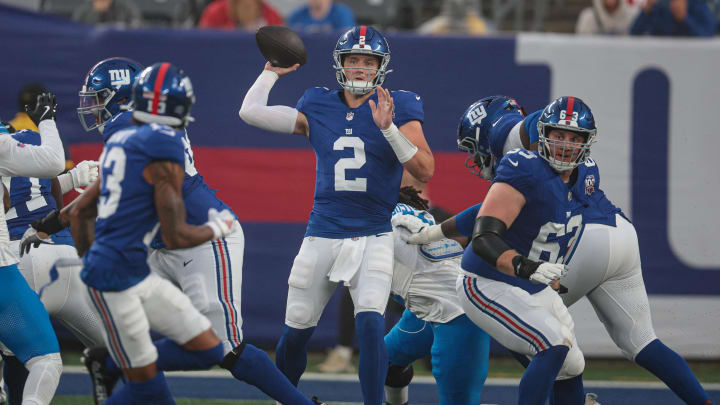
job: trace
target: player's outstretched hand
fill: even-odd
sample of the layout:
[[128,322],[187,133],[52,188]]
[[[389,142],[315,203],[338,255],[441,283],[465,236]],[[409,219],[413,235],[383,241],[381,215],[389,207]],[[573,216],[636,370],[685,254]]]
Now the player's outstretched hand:
[[424,228],[428,226],[428,223],[423,221],[419,218],[417,216],[405,214],[397,214],[392,216],[391,220],[391,224],[395,227],[402,227],[408,230],[413,233],[419,232]]
[[97,179],[99,175],[99,169],[98,171],[99,162],[90,160],[86,160],[81,162],[68,172],[72,175],[73,185],[75,188],[88,186],[94,183]]
[[29,252],[32,247],[38,248],[41,243],[45,242],[48,237],[48,235],[42,232],[39,232],[31,226],[26,230],[21,239],[19,255],[22,257]]
[[422,230],[416,233],[409,235],[405,241],[410,244],[420,245],[438,241],[445,238],[440,225],[436,224],[428,227],[423,228]]
[[394,108],[394,101],[389,91],[381,86],[377,86],[376,90],[378,98],[378,102],[377,106],[373,100],[368,100],[369,104],[375,124],[382,130],[386,130],[392,125],[392,121]]
[[300,64],[296,64],[290,67],[285,68],[281,67],[273,66],[270,62],[266,62],[264,69],[267,70],[275,72],[280,77],[281,77],[295,71],[299,68]]
[[559,279],[567,273],[568,269],[564,264],[560,263],[541,263],[538,267],[535,272],[530,275],[529,279],[535,282],[548,285],[552,284],[554,281]]
[[228,210],[226,209],[219,211],[211,207],[208,212],[208,221],[205,225],[209,226],[214,231],[214,239],[216,239],[232,234],[238,229],[238,225],[233,214]]
[[30,110],[28,105],[24,106],[28,115],[35,124],[39,125],[41,121],[48,119],[55,120],[57,109],[57,105],[56,96],[51,93],[45,93],[38,95],[36,104],[34,109]]

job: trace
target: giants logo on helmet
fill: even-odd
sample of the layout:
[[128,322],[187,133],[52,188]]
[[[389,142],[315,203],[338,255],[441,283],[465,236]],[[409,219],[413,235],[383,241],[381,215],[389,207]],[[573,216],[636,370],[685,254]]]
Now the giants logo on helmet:
[[131,85],[130,76],[130,71],[127,69],[115,69],[108,71],[110,75],[111,85],[117,89],[124,85]]
[[486,111],[483,105],[479,105],[477,108],[473,109],[468,113],[467,117],[469,120],[471,125],[476,125],[480,123],[487,115]]

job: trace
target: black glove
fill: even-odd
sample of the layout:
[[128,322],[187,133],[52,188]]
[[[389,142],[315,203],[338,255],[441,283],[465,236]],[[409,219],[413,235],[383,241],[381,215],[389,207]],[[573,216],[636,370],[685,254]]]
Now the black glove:
[[521,255],[516,255],[512,260],[515,275],[520,278],[529,279],[532,274],[537,270],[541,263],[529,259]]
[[30,251],[31,247],[37,248],[40,244],[44,242],[37,234],[37,230],[31,227],[29,227],[24,234],[21,240],[19,254],[21,258]]
[[48,119],[55,120],[57,109],[56,95],[50,93],[45,93],[38,95],[36,106],[31,112],[29,104],[24,107],[28,115],[35,124],[39,125],[41,121]]

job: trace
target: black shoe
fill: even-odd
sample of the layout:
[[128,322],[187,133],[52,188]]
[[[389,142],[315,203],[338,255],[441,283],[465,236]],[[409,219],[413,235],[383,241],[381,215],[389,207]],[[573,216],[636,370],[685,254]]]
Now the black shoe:
[[311,399],[312,402],[317,405],[327,405],[326,403],[320,402],[316,396],[313,396]]
[[108,355],[107,349],[103,348],[94,348],[92,349],[85,349],[81,358],[82,363],[84,364],[91,378],[93,388],[92,397],[95,405],[102,405],[112,393],[114,387],[121,375],[114,375],[108,372],[105,367],[105,361]]

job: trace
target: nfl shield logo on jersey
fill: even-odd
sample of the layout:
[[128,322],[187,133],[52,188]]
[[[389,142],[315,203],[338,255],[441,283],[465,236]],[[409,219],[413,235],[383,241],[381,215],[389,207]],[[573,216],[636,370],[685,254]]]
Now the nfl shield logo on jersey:
[[595,176],[591,174],[590,174],[586,176],[585,181],[585,191],[586,195],[591,195],[595,190]]
[[346,116],[346,120],[349,121],[353,120],[354,116],[354,113],[352,112],[348,112]]

